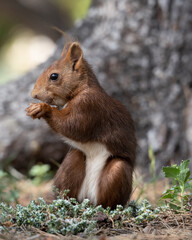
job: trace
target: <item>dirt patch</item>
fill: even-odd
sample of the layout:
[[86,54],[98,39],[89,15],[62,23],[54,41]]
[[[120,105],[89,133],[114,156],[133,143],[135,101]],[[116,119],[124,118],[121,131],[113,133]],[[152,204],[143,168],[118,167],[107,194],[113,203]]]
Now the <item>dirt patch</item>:
[[145,222],[141,224],[137,225],[133,223],[133,221],[129,220],[122,222],[123,226],[121,228],[117,228],[113,226],[113,220],[108,218],[108,220],[104,215],[99,215],[97,220],[99,229],[92,234],[94,235],[88,236],[83,233],[80,233],[76,236],[63,236],[58,234],[56,235],[50,234],[33,227],[29,227],[25,228],[24,226],[20,227],[19,228],[13,225],[9,227],[9,223],[4,224],[7,230],[0,234],[0,239],[25,240],[23,239],[30,240],[34,239],[47,240],[55,240],[59,239],[70,240],[81,240],[85,239],[102,240],[116,240],[135,239],[139,240],[152,239],[175,239],[179,239],[183,240],[192,239],[192,213],[180,214],[174,214],[170,212],[159,214],[157,218],[149,223]]
[[[136,199],[139,198],[140,200],[144,199],[148,199],[151,204],[155,204],[157,203],[157,199],[159,199],[163,192],[166,188],[168,184],[167,180],[163,179],[158,181],[157,181],[154,186],[154,183],[145,183],[143,180],[139,182],[134,181],[133,192],[131,196],[131,201]],[[53,185],[53,181],[48,181],[36,186],[29,180],[22,180],[17,183],[17,186],[20,193],[19,202],[20,204],[25,206],[29,204],[31,200],[37,199],[39,197],[45,197],[52,189]],[[155,192],[154,190],[155,187]]]
[[108,237],[104,239],[109,240],[144,240],[153,240],[151,239],[158,240],[191,240],[192,238],[192,234],[190,231],[184,232],[180,230],[176,231],[173,231],[175,232],[169,231],[165,231],[164,233],[156,235],[157,234],[153,234],[137,233],[129,234],[116,236],[114,237]]
[[108,236],[105,234],[103,234],[99,236],[84,236],[82,233],[82,236],[66,236],[49,234],[41,231],[37,229],[31,229],[33,228],[27,229],[19,229],[15,228],[17,229],[13,229],[8,233],[6,233],[0,234],[0,239],[11,240],[9,239],[16,240],[81,240],[85,239],[92,240],[133,240],[133,239],[138,240],[153,240],[151,239],[158,240],[192,240],[192,231],[181,229],[173,229],[167,230],[167,229],[159,231],[154,231],[151,233],[138,232],[134,232],[127,234],[119,234],[116,230],[112,231],[112,232],[117,235],[112,236]]

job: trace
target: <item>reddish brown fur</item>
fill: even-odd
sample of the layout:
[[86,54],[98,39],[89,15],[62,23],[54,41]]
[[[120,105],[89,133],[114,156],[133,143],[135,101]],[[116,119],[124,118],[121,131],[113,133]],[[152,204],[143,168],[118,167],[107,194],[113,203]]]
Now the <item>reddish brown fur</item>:
[[61,191],[67,189],[71,190],[67,196],[77,198],[79,191],[85,175],[85,157],[81,151],[74,149],[72,149],[67,155],[64,160],[60,167],[54,180],[55,186]]
[[[53,130],[70,139],[82,143],[94,142],[104,144],[112,155],[108,160],[101,174],[99,183],[98,196],[98,204],[114,207],[118,204],[125,205],[130,195],[132,187],[132,174],[134,166],[136,153],[136,144],[135,131],[133,121],[127,109],[119,102],[113,99],[106,94],[99,84],[92,70],[83,57],[82,50],[77,42],[68,45],[63,51],[61,58],[50,66],[38,79],[32,92],[32,97],[35,97],[46,103],[31,104],[26,113],[33,118],[44,118]],[[64,160],[55,177],[55,185],[61,190],[70,189],[70,196],[77,197],[79,191],[85,175],[86,158],[83,153],[78,150],[71,150]],[[52,72],[59,73],[59,79],[55,82],[50,81],[49,77]],[[60,110],[47,104],[47,103],[56,105],[60,107],[67,103],[67,105],[64,109]]]
[[121,159],[115,158],[113,159],[108,161],[107,165],[105,167],[102,172],[99,184],[99,188],[98,205],[100,205],[100,204],[104,207],[110,206],[111,208],[115,208],[118,204],[124,206],[127,202],[130,196],[132,188],[132,167],[125,161]]

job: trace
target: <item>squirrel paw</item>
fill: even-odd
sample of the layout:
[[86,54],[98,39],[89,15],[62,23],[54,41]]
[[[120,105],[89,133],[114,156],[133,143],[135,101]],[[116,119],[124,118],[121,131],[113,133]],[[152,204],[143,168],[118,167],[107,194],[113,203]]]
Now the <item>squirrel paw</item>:
[[50,105],[49,105],[45,103],[31,103],[29,107],[24,110],[27,112],[26,115],[32,117],[34,119],[38,118],[39,120],[41,117],[45,117],[44,116],[49,114],[51,112],[51,108]]

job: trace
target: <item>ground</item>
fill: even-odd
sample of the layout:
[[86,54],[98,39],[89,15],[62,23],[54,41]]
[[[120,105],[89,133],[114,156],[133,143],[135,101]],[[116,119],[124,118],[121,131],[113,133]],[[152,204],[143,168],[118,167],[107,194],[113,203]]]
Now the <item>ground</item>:
[[[136,225],[128,219],[124,224],[122,229],[117,229],[113,227],[113,220],[104,218],[98,218],[98,223],[100,227],[98,231],[93,236],[89,236],[88,239],[99,240],[117,240],[134,239],[138,240],[153,239],[183,239],[192,239],[192,212],[178,214],[174,214],[171,212],[166,212],[159,215],[157,219],[153,220],[149,223],[145,223],[138,225]],[[49,234],[36,228],[32,227],[27,228],[23,226],[19,228],[8,222],[2,225],[9,231],[5,231],[0,234],[0,239],[25,240],[34,240],[38,239],[43,240],[54,240],[58,239],[75,240],[83,240],[86,236],[82,233],[77,236],[66,236]],[[156,204],[161,194],[164,190],[167,183],[165,180],[160,180],[155,182],[149,183],[144,183],[138,180],[134,185],[133,193],[131,199],[143,198],[147,198],[151,203]],[[43,183],[38,186],[33,185],[30,180],[21,180],[18,184],[21,194],[19,199],[19,203],[23,205],[28,205],[31,200],[36,198],[40,196],[45,196],[47,192],[49,192],[52,186],[52,182],[51,181]],[[156,189],[154,192],[154,188]]]

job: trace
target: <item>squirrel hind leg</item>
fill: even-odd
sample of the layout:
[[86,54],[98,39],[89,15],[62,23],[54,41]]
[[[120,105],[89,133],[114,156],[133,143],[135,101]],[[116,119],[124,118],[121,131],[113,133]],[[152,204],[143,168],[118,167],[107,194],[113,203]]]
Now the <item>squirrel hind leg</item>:
[[112,209],[116,208],[117,205],[120,205],[125,206],[129,199],[132,191],[132,175],[133,169],[126,160],[124,160],[120,158],[115,158],[108,160],[108,161],[101,174],[99,183],[98,188],[97,201],[97,205],[101,205],[105,208],[109,206]]
[[61,193],[65,190],[69,190],[68,197],[77,198],[78,195],[85,176],[85,158],[84,154],[80,151],[76,149],[71,149],[64,159],[58,170],[54,179],[54,186],[56,186]]

